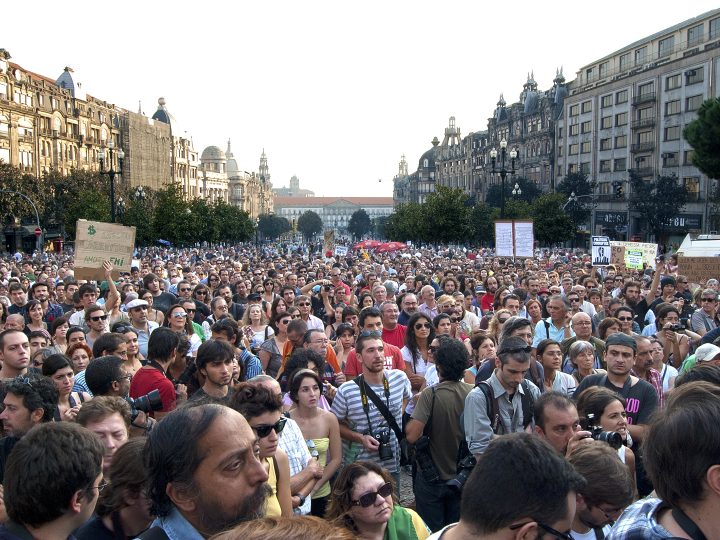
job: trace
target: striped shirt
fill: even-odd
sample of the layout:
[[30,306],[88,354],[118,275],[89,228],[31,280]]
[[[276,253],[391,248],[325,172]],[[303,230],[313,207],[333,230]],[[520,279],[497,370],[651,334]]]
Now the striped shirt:
[[[340,421],[345,421],[352,430],[362,434],[371,434],[376,437],[378,432],[384,429],[390,431],[390,441],[393,452],[393,459],[384,461],[380,460],[378,452],[366,450],[360,443],[343,440],[343,463],[348,464],[358,460],[369,460],[394,473],[398,471],[400,466],[400,450],[397,438],[385,419],[378,410],[373,402],[368,398],[368,413],[367,417],[362,405],[360,388],[354,381],[349,381],[342,384],[339,388],[332,404],[331,411],[337,416]],[[412,399],[411,385],[407,375],[402,371],[393,369],[384,371],[389,385],[390,395],[388,408],[399,426],[402,426],[402,401]],[[382,401],[386,403],[383,385],[368,385]],[[373,429],[368,425],[368,416]]]

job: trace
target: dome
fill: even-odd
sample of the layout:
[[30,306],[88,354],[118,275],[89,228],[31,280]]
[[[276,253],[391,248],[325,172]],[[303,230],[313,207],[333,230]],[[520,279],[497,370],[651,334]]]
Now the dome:
[[168,111],[165,105],[166,103],[165,98],[161,97],[158,100],[158,107],[157,111],[153,114],[152,119],[174,126],[176,125],[175,119]]
[[435,169],[435,165],[436,153],[437,148],[433,147],[427,151],[421,156],[419,160],[418,169]]
[[202,151],[201,157],[201,161],[226,161],[226,155],[219,147],[215,146],[209,146]]
[[524,109],[524,113],[527,114],[534,113],[538,109],[539,97],[539,93],[532,91],[528,91],[525,97]]
[[74,98],[85,100],[87,95],[82,90],[82,84],[76,81],[72,74],[74,73],[73,69],[65,66],[64,71],[56,81],[56,84],[61,88],[69,90]]

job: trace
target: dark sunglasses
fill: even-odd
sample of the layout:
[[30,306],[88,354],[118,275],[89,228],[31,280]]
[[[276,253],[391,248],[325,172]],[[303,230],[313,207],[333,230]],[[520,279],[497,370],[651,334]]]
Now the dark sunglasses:
[[715,302],[716,299],[714,298],[701,298],[701,302]]
[[437,346],[429,346],[428,348],[428,352],[434,354],[437,352],[438,348]]
[[274,430],[279,435],[283,430],[286,424],[287,418],[281,417],[275,424],[271,425],[262,425],[253,427],[259,438],[264,438],[270,435],[271,431]]
[[502,324],[503,323],[508,322],[506,321],[510,318],[509,317],[507,318],[498,318],[498,322]]
[[181,292],[189,292],[192,290],[189,288],[182,288],[178,290]]
[[359,337],[374,337],[379,338],[383,335],[381,331],[373,330],[363,330],[359,333]]
[[430,323],[418,323],[414,325],[414,329],[416,330],[420,330],[423,328],[429,329],[433,327],[432,326]]
[[279,321],[279,324],[289,324],[289,323],[291,319],[283,319]]
[[198,310],[194,309],[186,309],[186,312],[189,313],[194,313]]
[[103,316],[98,316],[90,317],[90,319],[94,322],[103,321],[107,320],[108,316],[109,315],[101,315]]
[[372,506],[377,499],[378,494],[383,498],[387,497],[391,495],[393,490],[392,484],[388,482],[379,487],[377,491],[367,493],[363,495],[357,500],[351,501],[353,505],[358,506],[365,508]]
[[618,320],[623,321],[631,321],[634,319],[631,317],[618,317]]

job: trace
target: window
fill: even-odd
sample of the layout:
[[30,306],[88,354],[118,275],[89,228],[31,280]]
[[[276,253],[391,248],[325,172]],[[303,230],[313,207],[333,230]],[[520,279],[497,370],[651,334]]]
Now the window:
[[639,66],[645,63],[647,55],[647,47],[641,47],[635,51],[635,66]]
[[680,100],[674,100],[666,103],[665,106],[665,116],[678,115],[681,111]]
[[627,136],[625,135],[621,135],[623,136],[619,136],[615,137],[615,147],[616,149],[621,148],[626,148],[627,146]]
[[573,105],[572,105],[569,110],[569,115],[572,116],[577,116],[579,113],[579,105],[577,104]]
[[592,111],[592,102],[589,100],[582,103],[582,113],[587,113]]
[[577,164],[569,164],[568,167],[568,174],[572,174],[578,172],[578,168]]
[[652,131],[644,131],[639,133],[638,134],[638,142],[642,144],[643,143],[650,143],[654,141],[654,132]]
[[557,150],[557,156],[559,157],[563,157],[564,153],[564,148],[562,145],[558,145]]
[[628,100],[628,90],[626,89],[627,90],[623,90],[616,93],[616,97],[615,102],[617,104],[626,103]]
[[659,48],[658,52],[660,57],[664,57],[669,55],[672,53],[674,46],[674,36],[670,36],[660,40],[659,43]]
[[680,126],[672,126],[664,128],[664,140],[666,141],[679,140],[680,136]]
[[601,79],[607,77],[608,71],[608,62],[604,62],[599,65],[599,78]]
[[678,153],[674,152],[670,152],[662,154],[663,163],[663,167],[674,167],[678,165]]
[[613,98],[612,94],[608,94],[610,95],[602,96],[601,101],[601,108],[604,108],[611,107],[613,102]]
[[612,127],[612,116],[608,116],[601,118],[601,129],[607,129]]
[[643,96],[651,94],[654,92],[654,83],[647,83],[638,86],[638,92],[640,96]]
[[571,136],[575,136],[579,134],[579,124],[569,125],[569,135]]
[[694,151],[692,150],[686,150],[685,152],[684,150],[684,155],[683,164],[686,165],[693,165],[693,164],[692,160]]
[[614,171],[617,172],[625,171],[627,167],[626,166],[626,158],[618,158],[614,160]]
[[563,137],[563,130],[562,128],[558,128],[557,132],[558,134],[558,139],[562,139]]
[[709,26],[709,39],[714,39],[720,37],[720,18],[717,18],[710,21]]
[[703,101],[703,94],[699,95],[691,96],[686,98],[686,106],[685,110],[688,112],[695,111],[699,109]]
[[629,69],[630,65],[630,53],[627,53],[620,56],[619,61],[619,70],[622,71]]
[[572,144],[570,145],[569,146],[569,155],[577,155],[579,152],[579,145],[577,144]]
[[591,151],[591,145],[590,141],[586,141],[581,143],[581,145],[580,152],[584,154],[585,153],[590,153]]
[[581,133],[590,133],[592,129],[592,122],[590,121],[586,121],[581,123]]
[[686,85],[690,85],[698,83],[704,81],[704,69],[702,66],[697,68],[685,71]]
[[594,68],[590,68],[586,70],[586,82],[591,82],[594,78]]
[[687,42],[688,48],[699,44],[702,38],[703,30],[703,26],[704,25],[700,24],[695,26],[688,29],[687,32]]
[[611,172],[611,161],[609,160],[600,160],[599,163],[599,172],[604,173]]
[[615,125],[618,126],[622,126],[627,125],[628,120],[627,116],[628,116],[626,112],[622,113],[620,113],[615,115]]
[[688,197],[690,201],[697,201],[699,198],[700,188],[700,179],[697,177],[683,177],[683,183],[688,192]]
[[602,138],[604,139],[600,139],[600,150],[610,150],[612,142],[611,138]]
[[590,162],[584,162],[580,164],[580,172],[585,174],[589,174],[591,172],[590,169]]
[[654,118],[655,116],[655,111],[654,107],[645,107],[638,110],[638,119],[644,120],[645,119]]
[[681,87],[681,77],[680,73],[675,75],[669,76],[666,79],[665,90],[672,90]]

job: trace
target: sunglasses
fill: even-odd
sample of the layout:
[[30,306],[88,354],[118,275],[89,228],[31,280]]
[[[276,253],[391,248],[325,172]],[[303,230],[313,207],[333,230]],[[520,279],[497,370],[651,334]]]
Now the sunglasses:
[[189,288],[182,288],[178,290],[181,292],[189,292],[192,290]]
[[198,310],[194,309],[186,309],[186,312],[189,313],[194,313]]
[[279,324],[289,324],[289,323],[291,319],[283,319],[279,321]]
[[377,499],[378,494],[383,498],[385,498],[391,495],[393,489],[392,484],[388,482],[379,487],[377,491],[367,493],[363,495],[357,500],[351,501],[353,505],[358,506],[365,508],[372,506]]
[[716,299],[714,298],[701,298],[701,302],[715,302]]
[[[548,525],[541,522],[537,521],[537,524],[539,528],[561,540],[574,540],[573,536],[568,532],[564,533],[556,530]],[[524,522],[526,523],[522,523],[509,526],[509,530],[515,530],[519,529],[528,524],[528,522]]]
[[437,353],[438,347],[436,346],[429,346],[428,349],[428,353],[435,354],[436,351]]
[[107,319],[108,317],[108,315],[101,315],[103,316],[98,316],[90,317],[91,321],[95,322],[108,320]]
[[503,323],[508,322],[506,321],[510,318],[509,317],[507,318],[500,318],[499,317],[498,322],[502,324]]
[[274,430],[279,435],[283,430],[286,424],[287,418],[281,417],[275,424],[271,425],[262,425],[253,427],[259,438],[264,438],[270,435],[271,431]]
[[433,327],[432,326],[430,323],[418,323],[414,325],[414,329],[416,330],[420,330],[423,328],[429,329]]
[[623,321],[631,321],[634,319],[631,317],[618,317],[618,320]]
[[374,337],[379,338],[382,336],[382,332],[377,330],[363,330],[359,333],[359,337]]
[[187,317],[187,313],[179,313],[177,312],[172,315],[174,319],[183,319]]
[[203,290],[199,290],[201,291],[196,291],[195,294],[198,295],[206,295],[207,293],[207,291]]

